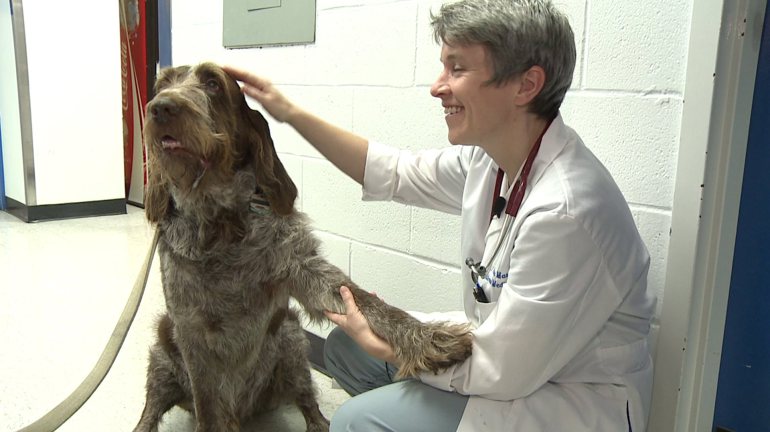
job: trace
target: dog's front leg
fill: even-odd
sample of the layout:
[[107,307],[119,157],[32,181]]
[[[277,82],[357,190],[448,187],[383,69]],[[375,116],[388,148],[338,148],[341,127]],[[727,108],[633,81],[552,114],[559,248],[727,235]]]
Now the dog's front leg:
[[180,349],[184,360],[191,386],[196,422],[196,432],[240,432],[240,419],[236,416],[234,396],[229,384],[227,369],[210,349],[196,341],[192,343],[182,343]]
[[329,310],[342,313],[346,312],[339,293],[339,286],[344,285],[350,288],[359,309],[366,318],[373,332],[390,344],[399,362],[399,377],[415,376],[422,372],[436,372],[463,361],[471,354],[472,338],[469,325],[444,322],[423,323],[402,310],[387,304],[377,297],[361,289],[346,277],[342,271],[319,256],[313,256],[303,261],[302,265],[296,266],[290,279],[292,296],[304,307],[309,316],[315,320],[324,319],[323,310]]
[[235,415],[234,402],[226,399],[217,386],[217,382],[222,383],[225,375],[214,373],[210,370],[207,372],[198,373],[196,379],[192,379],[192,385],[196,423],[196,432],[236,432],[240,431],[240,419]]

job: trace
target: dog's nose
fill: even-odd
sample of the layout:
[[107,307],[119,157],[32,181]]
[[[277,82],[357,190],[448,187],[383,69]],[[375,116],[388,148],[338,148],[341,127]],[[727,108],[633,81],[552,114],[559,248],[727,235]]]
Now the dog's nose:
[[169,120],[178,114],[179,110],[178,104],[170,98],[161,96],[155,98],[149,103],[148,110],[151,116],[158,122],[163,123]]

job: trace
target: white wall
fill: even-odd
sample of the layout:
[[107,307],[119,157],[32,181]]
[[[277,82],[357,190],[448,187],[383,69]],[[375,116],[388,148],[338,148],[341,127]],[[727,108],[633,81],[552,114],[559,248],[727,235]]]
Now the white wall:
[[[311,45],[227,51],[222,48],[222,1],[188,0],[174,3],[172,13],[172,48],[174,65],[189,64],[209,60],[246,67],[269,78],[298,103],[338,125],[369,138],[412,149],[448,146],[440,101],[429,96],[429,87],[439,72],[439,47],[432,42],[428,12],[442,3],[438,0],[318,0],[316,43]],[[642,2],[621,2],[606,0],[559,0],[555,1],[569,16],[575,33],[579,56],[573,85],[561,113],[612,172],[630,204],[640,230],[653,258],[649,282],[662,301],[671,215],[692,0],[653,0]],[[274,138],[282,159],[300,189],[300,207],[314,219],[331,259],[364,287],[405,309],[428,310],[460,309],[458,218],[390,203],[361,203],[359,187],[341,174],[288,127],[271,122]]]

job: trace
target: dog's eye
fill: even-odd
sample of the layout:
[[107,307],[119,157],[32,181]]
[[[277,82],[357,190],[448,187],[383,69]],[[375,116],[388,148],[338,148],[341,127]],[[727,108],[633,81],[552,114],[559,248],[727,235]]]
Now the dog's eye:
[[220,90],[220,85],[218,81],[212,78],[213,79],[208,79],[205,83],[205,85],[207,90],[213,92],[219,92]]

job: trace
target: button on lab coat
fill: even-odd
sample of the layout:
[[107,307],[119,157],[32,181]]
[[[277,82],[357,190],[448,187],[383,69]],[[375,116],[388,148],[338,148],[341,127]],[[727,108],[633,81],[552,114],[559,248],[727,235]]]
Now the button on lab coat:
[[[411,153],[370,141],[364,180],[364,200],[390,200],[462,215],[460,264],[469,258],[479,261],[489,270],[480,283],[490,303],[477,303],[472,293],[473,284],[468,267],[462,264],[461,282],[464,299],[464,318],[474,326],[473,353],[469,359],[438,374],[424,373],[419,379],[433,387],[471,396],[462,417],[459,431],[593,432],[644,431],[651,397],[652,363],[646,339],[656,299],[646,287],[650,259],[625,200],[608,171],[558,115],[546,132],[533,164],[524,201],[508,230],[501,229],[508,215],[489,221],[498,166],[479,146],[457,146]],[[432,314],[428,319],[447,319],[449,314]]]

